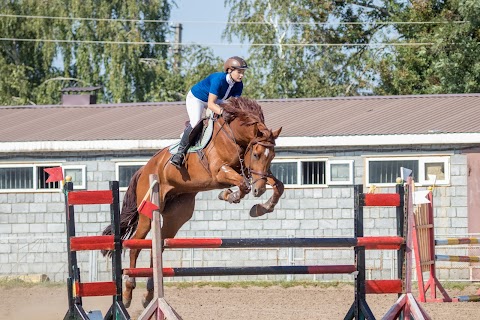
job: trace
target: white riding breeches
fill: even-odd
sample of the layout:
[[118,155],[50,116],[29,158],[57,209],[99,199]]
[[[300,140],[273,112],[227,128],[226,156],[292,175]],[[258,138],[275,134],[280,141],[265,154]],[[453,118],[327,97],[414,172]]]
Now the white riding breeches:
[[[191,91],[189,91],[186,98],[186,107],[190,122],[190,124],[193,128],[202,118],[203,110],[207,108],[208,104],[208,103],[201,100],[197,98],[193,95]],[[217,99],[216,102],[217,104],[223,102],[223,100]]]

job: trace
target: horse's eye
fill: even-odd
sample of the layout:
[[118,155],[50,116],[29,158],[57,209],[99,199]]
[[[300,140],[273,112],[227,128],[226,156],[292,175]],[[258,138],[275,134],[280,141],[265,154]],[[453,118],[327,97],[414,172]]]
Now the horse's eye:
[[260,158],[260,154],[258,153],[253,153],[254,158],[257,160]]

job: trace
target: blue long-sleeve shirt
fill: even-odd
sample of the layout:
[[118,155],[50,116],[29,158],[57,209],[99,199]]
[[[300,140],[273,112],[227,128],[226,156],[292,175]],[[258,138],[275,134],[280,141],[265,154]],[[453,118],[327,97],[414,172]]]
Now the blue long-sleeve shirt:
[[[208,97],[209,93],[216,95],[218,99],[223,99],[229,87],[229,85],[226,79],[227,75],[223,72],[218,72],[210,75],[193,86],[191,90],[193,95],[197,98],[205,102],[208,102]],[[243,82],[235,82],[228,95],[225,99],[226,99],[232,96],[237,97],[241,96],[243,89]]]

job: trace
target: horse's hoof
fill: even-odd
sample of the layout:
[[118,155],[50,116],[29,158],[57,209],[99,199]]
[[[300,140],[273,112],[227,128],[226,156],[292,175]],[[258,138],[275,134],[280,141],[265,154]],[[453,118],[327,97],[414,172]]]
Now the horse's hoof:
[[145,308],[149,305],[153,298],[153,291],[151,292],[149,291],[148,293],[143,295],[142,302],[143,307]]
[[125,308],[129,308],[131,304],[132,299],[126,300],[128,299],[123,299],[123,303],[125,307]]
[[257,204],[253,206],[250,211],[250,216],[253,217],[258,217],[262,216],[267,213],[269,212],[266,208],[261,205]]
[[237,196],[229,196],[228,198],[228,202],[232,204],[232,203],[236,204],[240,203],[241,199]]

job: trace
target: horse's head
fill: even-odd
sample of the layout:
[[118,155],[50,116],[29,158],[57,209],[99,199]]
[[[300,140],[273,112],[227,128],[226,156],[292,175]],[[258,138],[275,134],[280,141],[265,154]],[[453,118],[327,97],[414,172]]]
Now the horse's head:
[[252,192],[255,197],[261,196],[266,190],[266,185],[267,177],[271,176],[270,167],[271,163],[275,155],[274,146],[275,148],[275,141],[278,137],[282,128],[280,128],[274,131],[265,128],[263,129],[258,129],[257,132],[256,137],[252,140],[247,148],[245,155],[245,164],[252,182],[251,181]]

